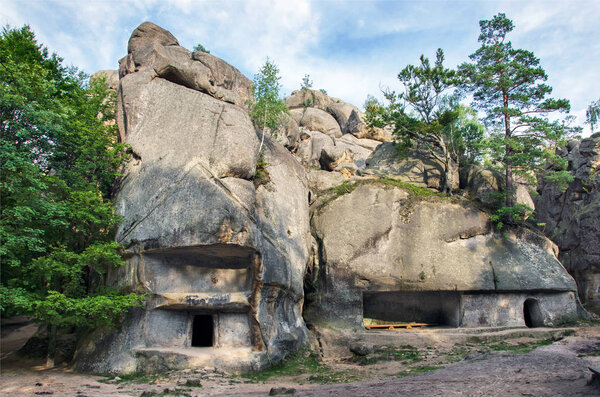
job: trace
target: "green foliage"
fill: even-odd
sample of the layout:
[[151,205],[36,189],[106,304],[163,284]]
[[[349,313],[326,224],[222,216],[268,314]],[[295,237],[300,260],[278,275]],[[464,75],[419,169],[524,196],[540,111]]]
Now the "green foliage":
[[38,321],[55,326],[86,326],[115,325],[128,307],[139,304],[142,298],[137,295],[123,295],[98,287],[108,268],[121,265],[120,246],[113,242],[114,232],[120,220],[110,201],[112,187],[126,156],[126,146],[118,141],[115,127],[106,121],[113,119],[114,98],[102,80],[87,84],[84,75],[71,68],[64,68],[58,55],[49,55],[45,47],[38,45],[30,28],[26,26],[20,29],[3,28],[0,40],[0,161],[2,172],[0,176],[1,211],[0,218],[0,254],[2,258],[0,296],[0,307],[3,315],[18,313],[32,316]]
[[401,377],[407,376],[415,374],[427,372],[439,369],[444,368],[443,366],[433,365],[422,365],[424,366],[419,366],[412,368],[408,370],[402,371],[396,374],[396,376]]
[[533,212],[532,208],[524,204],[516,204],[509,207],[503,206],[497,209],[494,214],[490,215],[490,220],[495,223],[498,229],[502,229],[505,224],[522,224],[525,219]]
[[275,377],[283,377],[298,376],[310,374],[307,380],[311,383],[318,383],[323,384],[356,381],[356,376],[349,374],[344,371],[336,371],[326,364],[322,362],[319,356],[315,353],[303,348],[297,353],[289,357],[284,361],[261,372],[244,374],[242,376],[254,382],[263,382]]
[[267,128],[274,129],[280,125],[282,115],[290,113],[279,94],[281,86],[279,82],[280,79],[278,66],[267,58],[265,63],[260,70],[254,77],[254,99],[251,105],[250,115],[257,126],[262,129]]
[[328,95],[327,91],[324,89],[319,89],[319,91],[325,95]]
[[270,182],[270,177],[268,172],[266,168],[269,164],[264,161],[263,150],[259,154],[259,156],[254,176],[253,181],[255,188],[261,185],[265,185]]
[[461,135],[464,130],[473,133],[470,127],[466,130],[462,124],[466,123],[467,113],[457,105],[457,98],[446,94],[454,88],[456,72],[443,66],[444,52],[438,48],[434,65],[422,54],[420,58],[420,65],[407,65],[397,76],[405,90],[399,94],[389,89],[383,92],[388,103],[385,107],[374,98],[369,96],[365,104],[367,126],[371,128],[391,127],[402,153],[411,147],[425,151],[444,165],[444,193],[451,193],[453,171],[458,167],[461,151],[465,151],[465,141]]
[[590,126],[592,134],[594,133],[594,128],[596,124],[597,126],[599,119],[600,121],[600,98],[599,100],[592,102],[588,107],[586,111],[586,123],[590,124]]
[[311,98],[307,98],[304,103],[304,107],[311,107],[313,106],[313,102]]
[[313,82],[310,78],[310,75],[307,74],[306,73],[302,79],[301,85],[301,89],[306,90],[312,88],[313,84]]
[[206,49],[203,45],[199,43],[194,47],[194,51],[208,53],[210,54],[210,51]]
[[480,20],[481,33],[478,39],[482,46],[470,56],[473,63],[464,63],[459,68],[463,87],[473,94],[476,106],[487,113],[485,121],[492,131],[492,135],[487,141],[487,147],[494,163],[502,164],[506,174],[506,206],[512,206],[515,201],[515,192],[512,173],[530,177],[532,170],[547,177],[556,171],[555,167],[544,169],[546,162],[555,163],[559,162],[555,149],[565,144],[565,136],[576,131],[568,126],[569,119],[549,121],[547,115],[553,112],[568,112],[570,107],[568,100],[547,98],[553,89],[544,83],[547,79],[547,75],[532,52],[521,49],[514,49],[505,36],[513,30],[514,24],[501,12],[490,20]]

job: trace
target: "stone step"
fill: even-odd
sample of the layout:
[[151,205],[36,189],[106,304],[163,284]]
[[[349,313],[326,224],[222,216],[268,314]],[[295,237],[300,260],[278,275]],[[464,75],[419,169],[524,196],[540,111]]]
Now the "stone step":
[[247,371],[252,369],[252,363],[258,360],[258,352],[254,351],[251,347],[194,347],[184,348],[162,347],[146,347],[134,349],[137,360],[137,368],[138,372],[149,373],[159,373],[174,370],[180,370],[190,368],[218,368],[233,371]]

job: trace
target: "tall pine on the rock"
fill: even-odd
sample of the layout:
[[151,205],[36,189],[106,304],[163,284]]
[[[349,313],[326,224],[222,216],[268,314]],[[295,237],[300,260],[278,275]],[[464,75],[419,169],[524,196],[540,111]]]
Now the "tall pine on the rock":
[[57,327],[92,327],[116,324],[127,308],[140,302],[141,297],[135,294],[125,295],[100,287],[102,276],[108,267],[121,265],[120,246],[113,241],[115,228],[119,221],[110,199],[111,188],[125,157],[125,146],[117,142],[115,128],[105,121],[111,118],[114,105],[103,81],[87,86],[83,75],[63,66],[59,57],[48,54],[47,49],[37,44],[34,34],[27,26],[21,29],[4,28],[0,37],[0,192],[1,202],[0,225],[0,254],[2,258],[0,293],[0,308],[3,314],[25,314],[48,326],[49,343],[47,365],[53,366]]
[[[477,107],[487,113],[486,122],[492,131],[489,147],[493,162],[503,167],[506,175],[506,185],[505,212],[516,215],[521,211],[515,207],[516,198],[515,174],[531,178],[534,173],[542,173],[546,162],[560,163],[560,159],[555,154],[555,147],[564,144],[564,138],[570,129],[562,121],[549,121],[547,117],[550,112],[568,112],[570,108],[568,100],[547,98],[553,89],[545,83],[547,76],[538,59],[532,52],[521,49],[514,49],[506,37],[514,28],[513,23],[501,12],[490,20],[480,20],[481,33],[479,37],[481,47],[469,57],[474,63],[464,63],[459,68],[459,72],[464,78],[464,87],[472,93]],[[559,182],[569,179],[569,174],[565,171],[554,171],[543,176]]]

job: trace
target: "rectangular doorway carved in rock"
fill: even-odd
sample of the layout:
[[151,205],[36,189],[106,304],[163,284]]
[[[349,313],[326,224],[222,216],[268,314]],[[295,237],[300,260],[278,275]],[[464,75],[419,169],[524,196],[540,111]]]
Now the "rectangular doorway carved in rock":
[[363,318],[365,318],[387,322],[404,323],[425,323],[433,325],[457,327],[459,324],[460,296],[458,292],[450,291],[384,291],[380,292],[363,292]]
[[193,319],[192,330],[191,347],[212,347],[214,343],[214,323],[212,315],[195,315]]

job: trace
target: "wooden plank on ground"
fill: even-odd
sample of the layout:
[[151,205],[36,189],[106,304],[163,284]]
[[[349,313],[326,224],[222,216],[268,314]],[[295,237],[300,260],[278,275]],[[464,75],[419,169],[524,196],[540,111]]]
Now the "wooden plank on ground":
[[420,328],[430,326],[434,325],[433,324],[423,323],[399,323],[397,324],[392,324],[370,325],[365,325],[364,327],[369,330],[374,329],[405,329]]

